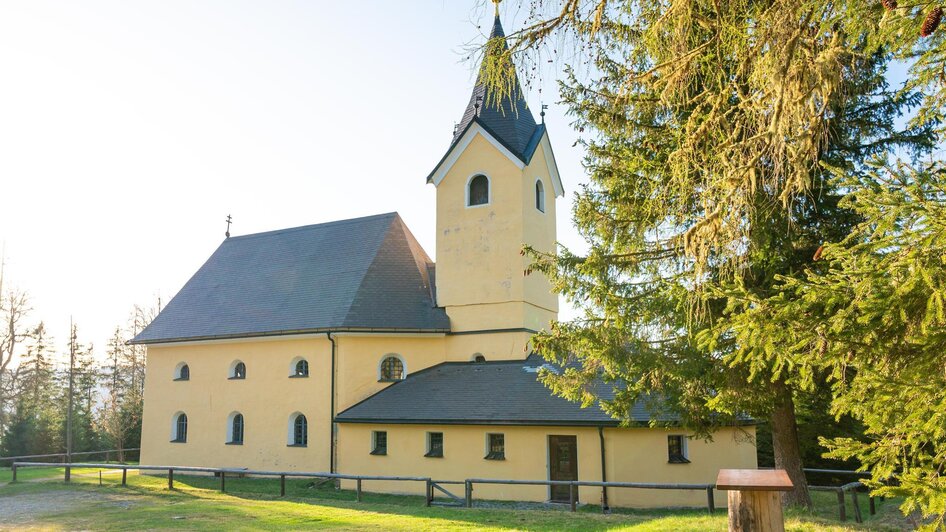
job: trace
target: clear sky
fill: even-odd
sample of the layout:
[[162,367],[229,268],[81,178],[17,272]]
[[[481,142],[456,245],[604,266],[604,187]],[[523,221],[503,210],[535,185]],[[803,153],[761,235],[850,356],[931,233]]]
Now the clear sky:
[[[224,238],[226,214],[234,217],[233,234],[239,235],[397,210],[431,256],[435,257],[435,189],[424,180],[448,147],[454,122],[459,121],[473,85],[475,65],[464,59],[468,44],[483,42],[491,24],[492,5],[475,0],[243,1],[228,0],[100,1],[7,0],[0,4],[0,234],[6,250],[6,282],[29,292],[34,310],[30,321],[44,320],[60,347],[66,341],[70,314],[80,326],[80,340],[93,341],[100,356],[115,325],[124,323],[132,305],[170,300]],[[540,99],[551,105],[546,120],[567,194],[559,201],[558,239],[571,247],[582,247],[570,221],[571,196],[584,178],[576,136],[557,100],[552,70],[540,95],[535,85],[528,99],[537,117]],[[503,3],[502,16],[508,34],[525,18],[513,1]]]

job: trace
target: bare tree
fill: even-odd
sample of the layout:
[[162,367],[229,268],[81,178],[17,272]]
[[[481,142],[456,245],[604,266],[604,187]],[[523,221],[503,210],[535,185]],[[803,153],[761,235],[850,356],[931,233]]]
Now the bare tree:
[[[4,293],[0,292],[0,324],[2,328],[0,332],[0,436],[6,428],[6,409],[13,398],[17,371],[11,365],[19,345],[29,337],[29,330],[25,324],[25,318],[31,310],[28,295],[24,292],[11,289]],[[2,276],[0,276],[0,290],[2,290]]]

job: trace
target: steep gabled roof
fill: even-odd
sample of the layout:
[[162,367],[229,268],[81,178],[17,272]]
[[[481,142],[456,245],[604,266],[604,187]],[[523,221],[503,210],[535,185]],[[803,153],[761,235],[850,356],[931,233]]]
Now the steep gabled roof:
[[[596,404],[583,409],[580,404],[555,396],[537,378],[538,368],[546,364],[540,356],[532,355],[525,360],[479,363],[444,363],[413,374],[335,416],[338,422],[394,424],[485,424],[500,425],[617,426],[619,421],[609,416]],[[651,410],[658,405],[642,402],[635,405],[629,415],[631,423],[646,424],[654,417],[663,422],[675,422],[678,418],[671,414]],[[604,400],[613,398],[613,388],[601,382],[596,390]]]
[[144,344],[205,339],[250,337],[348,330],[413,331],[447,332],[449,321],[443,309],[434,306],[430,276],[433,264],[396,212],[379,215],[235,237],[226,239],[148,327],[131,341]]
[[[484,81],[482,65],[469,101],[457,129],[452,142],[456,143],[475,118],[502,143],[521,159],[526,160],[525,153],[536,132],[537,124],[524,98],[524,94],[514,68],[510,63],[509,67],[513,73],[512,88],[511,94],[505,95],[497,102],[496,96]],[[503,29],[497,13],[489,39],[501,39],[503,51],[508,50]]]

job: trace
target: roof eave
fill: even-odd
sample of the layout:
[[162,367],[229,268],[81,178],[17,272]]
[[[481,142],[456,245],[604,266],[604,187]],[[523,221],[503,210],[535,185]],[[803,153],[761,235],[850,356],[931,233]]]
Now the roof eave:
[[450,332],[450,328],[380,328],[358,327],[327,327],[321,328],[242,333],[171,338],[148,339],[140,340],[137,337],[125,343],[129,345],[147,345],[236,339],[266,338],[282,336],[311,335],[316,334],[350,332],[383,334],[387,333],[433,333],[445,334]]

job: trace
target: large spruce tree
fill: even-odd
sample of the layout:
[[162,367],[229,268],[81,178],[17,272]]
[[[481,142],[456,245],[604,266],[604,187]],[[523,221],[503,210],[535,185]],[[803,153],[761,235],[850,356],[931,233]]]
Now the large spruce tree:
[[[881,4],[794,1],[679,2],[597,1],[533,3],[533,20],[508,52],[487,46],[487,54],[543,49],[557,32],[565,37],[555,51],[569,44],[593,64],[569,76],[563,87],[564,98],[584,134],[590,183],[578,193],[574,219],[591,248],[585,257],[562,251],[556,256],[537,256],[537,267],[552,278],[555,288],[584,309],[584,317],[535,338],[535,346],[549,358],[577,357],[582,365],[559,376],[545,375],[548,384],[561,395],[589,402],[596,398],[586,384],[602,375],[621,391],[605,408],[621,418],[634,400],[651,399],[655,408],[672,409],[697,435],[708,435],[716,425],[736,422],[743,413],[771,420],[776,465],[787,469],[797,488],[786,500],[810,505],[801,464],[794,410],[795,391],[824,378],[824,367],[770,338],[760,338],[761,348],[750,352],[737,342],[734,327],[759,299],[774,296],[785,278],[804,277],[822,243],[841,240],[861,221],[860,214],[838,204],[847,191],[831,172],[863,175],[866,161],[888,149],[924,150],[930,146],[930,96],[909,91],[893,92],[886,89],[884,39],[894,35],[902,54],[918,36],[922,7],[887,14]],[[921,119],[903,131],[894,129],[894,120],[912,104],[922,105]],[[502,71],[486,77],[502,88]],[[550,5],[557,16],[541,17]]]

